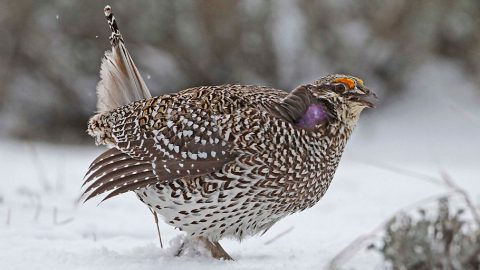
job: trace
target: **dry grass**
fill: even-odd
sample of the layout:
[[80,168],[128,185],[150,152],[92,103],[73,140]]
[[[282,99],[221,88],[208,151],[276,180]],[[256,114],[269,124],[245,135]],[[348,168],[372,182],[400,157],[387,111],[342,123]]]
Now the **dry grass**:
[[[344,249],[329,262],[328,269],[340,269],[358,252],[367,248],[375,250],[380,254],[388,267],[395,269],[480,269],[480,218],[479,211],[466,191],[460,187],[446,171],[440,171],[440,177],[433,177],[393,166],[388,164],[375,164],[374,166],[431,183],[444,186],[450,191],[446,193],[427,198],[416,202],[395,212],[392,216],[370,232],[359,237]],[[418,209],[433,201],[439,202],[435,217],[428,217],[424,209],[419,210],[420,215],[419,219],[407,214],[414,209]],[[462,209],[452,214],[452,207],[448,204],[449,198],[460,197],[467,209]],[[383,234],[384,235],[381,241],[381,245],[371,244]],[[468,212],[472,218],[466,218],[463,212]]]

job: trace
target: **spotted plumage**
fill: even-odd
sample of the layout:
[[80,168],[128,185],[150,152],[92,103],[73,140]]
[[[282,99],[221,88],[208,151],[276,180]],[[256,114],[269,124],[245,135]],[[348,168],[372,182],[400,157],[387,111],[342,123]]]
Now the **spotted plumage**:
[[[107,199],[129,191],[135,192],[141,201],[156,211],[169,224],[222,250],[217,241],[224,237],[235,237],[239,239],[265,231],[286,215],[301,211],[316,204],[328,189],[347,141],[364,107],[372,107],[373,93],[365,87],[360,79],[344,75],[330,75],[310,84],[302,85],[290,92],[266,87],[238,85],[205,86],[187,89],[174,94],[151,97],[126,48],[110,9],[105,11],[112,29],[113,54],[108,52],[102,66],[102,80],[99,85],[99,113],[93,116],[88,123],[88,133],[96,139],[97,144],[112,147],[93,162],[86,174],[84,195],[86,200],[105,193]],[[219,257],[228,258],[226,253]],[[120,87],[120,96],[116,94]]]

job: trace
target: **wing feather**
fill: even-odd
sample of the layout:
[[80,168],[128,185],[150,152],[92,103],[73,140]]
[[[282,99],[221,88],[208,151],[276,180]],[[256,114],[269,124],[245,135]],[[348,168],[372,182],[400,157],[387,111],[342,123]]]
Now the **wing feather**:
[[[84,181],[85,190],[82,196],[87,196],[87,200],[108,191],[112,191],[104,200],[125,192],[138,189],[153,184],[164,184],[175,179],[196,176],[211,173],[219,170],[226,164],[234,160],[236,155],[230,142],[224,140],[221,135],[221,125],[216,124],[220,116],[210,115],[205,112],[205,108],[183,100],[177,99],[178,110],[168,113],[153,107],[154,98],[139,104],[145,107],[138,110],[127,106],[133,102],[144,99],[150,99],[151,95],[147,87],[125,45],[110,7],[106,6],[104,10],[112,33],[110,39],[112,46],[112,51],[106,53],[101,65],[101,80],[97,87],[98,100],[97,109],[102,113],[123,107],[126,111],[112,123],[108,123],[109,129],[109,144],[115,146],[98,157],[90,166]],[[154,120],[151,114],[152,110],[156,110]],[[169,103],[169,108],[175,108],[175,104]],[[99,133],[95,131],[89,132],[94,135]],[[94,129],[99,126],[92,124]],[[103,136],[105,131],[101,130]]]
[[139,164],[134,163],[134,164],[127,167],[118,167],[119,169],[110,171],[106,173],[99,175],[95,178],[93,183],[88,186],[84,193],[88,193],[92,190],[99,187],[104,185],[110,182],[116,181],[123,178],[126,182],[127,177],[136,175],[142,172],[148,172],[152,177],[156,177],[151,169],[151,165],[147,163]]
[[334,85],[323,85],[319,86],[307,85],[302,85],[291,91],[286,97],[279,101],[271,101],[265,105],[267,111],[271,114],[290,123],[294,124],[298,124],[298,122],[305,114],[311,105],[315,103],[320,103],[325,106],[327,115],[329,119],[333,119],[337,117],[336,116],[332,107],[330,103],[325,100],[321,99],[315,97],[312,93],[311,87],[317,87],[316,91],[319,91],[318,88],[326,88],[337,87]]
[[146,187],[153,185],[157,183],[157,180],[141,179],[142,180],[135,183],[130,183],[121,187],[116,189],[110,193],[104,198],[103,198],[101,202],[124,193]]
[[92,170],[106,162],[110,161],[111,160],[117,159],[119,155],[123,155],[123,153],[119,151],[115,148],[111,148],[100,155],[92,162],[89,168],[89,170]]
[[290,123],[294,123],[303,116],[308,108],[312,103],[315,99],[311,92],[310,92],[306,86],[299,86],[290,93],[282,100],[279,102],[272,102],[266,106],[269,113]]
[[[222,125],[218,125],[223,116],[203,113],[202,109],[197,109],[192,103],[189,114],[177,113],[158,118],[165,122],[158,128],[148,128],[141,125],[137,120],[145,116],[138,115],[135,121],[119,121],[123,123],[115,126],[112,131],[113,136],[116,140],[116,150],[109,150],[96,159],[95,164],[91,165],[85,179],[85,184],[89,183],[84,192],[84,196],[88,196],[87,200],[108,191],[112,191],[108,198],[153,184],[165,184],[173,180],[181,178],[188,178],[211,173],[221,170],[224,165],[235,160],[237,154],[233,149],[232,143],[222,136]],[[196,116],[203,116],[200,120]],[[127,130],[123,127],[130,126]],[[122,188],[117,193],[116,190]]]
[[[146,186],[148,181],[152,181],[156,182],[155,176],[150,172],[152,171],[143,172],[135,173],[118,178],[115,179],[97,187],[93,190],[85,191],[84,196],[89,195],[85,198],[85,202],[93,198],[106,192],[119,189],[119,188],[131,186],[133,184],[138,183],[139,185],[137,188],[144,186]],[[126,191],[131,191],[135,189],[133,189]]]

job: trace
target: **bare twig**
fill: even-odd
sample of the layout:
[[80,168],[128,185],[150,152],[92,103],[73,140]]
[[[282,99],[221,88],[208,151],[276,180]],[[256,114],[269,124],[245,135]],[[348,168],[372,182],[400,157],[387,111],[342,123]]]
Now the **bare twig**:
[[350,257],[362,247],[366,242],[368,240],[372,238],[381,230],[382,230],[389,221],[400,213],[418,206],[432,200],[437,200],[443,197],[450,197],[454,195],[459,195],[464,199],[472,214],[476,222],[480,227],[480,217],[477,209],[472,202],[466,191],[456,184],[446,172],[441,171],[441,179],[427,175],[394,166],[385,163],[381,164],[376,164],[366,163],[366,164],[391,171],[403,175],[415,178],[429,182],[429,183],[440,184],[446,187],[452,191],[447,193],[430,197],[416,202],[409,206],[405,207],[400,210],[395,212],[392,216],[369,233],[359,237],[344,249],[330,261],[328,269],[338,269],[344,259]]
[[35,210],[33,220],[34,222],[38,222],[42,209],[42,206],[41,201],[39,198],[36,202],[35,206]]
[[60,221],[58,219],[58,209],[59,208],[55,207],[53,209],[53,224],[56,225],[64,225],[73,221],[75,219],[73,218],[68,218],[64,220]]
[[31,190],[27,187],[21,186],[18,190],[18,194],[27,197],[31,204],[33,210],[33,208],[35,209],[33,219],[34,222],[37,222],[41,213],[42,208],[41,199],[40,195],[37,193]]
[[367,161],[359,160],[355,160],[358,162],[364,163],[364,164],[378,168],[393,172],[402,175],[418,179],[427,182],[438,185],[444,185],[444,184],[441,179],[439,179],[436,177],[430,175],[424,174],[393,165],[383,162],[378,161],[377,160],[375,164]]
[[458,112],[466,119],[478,126],[480,126],[480,119],[478,116],[471,112],[466,110],[464,106],[462,106],[457,103],[451,101],[451,100],[444,97],[442,99],[443,102],[447,103],[450,107]]
[[82,237],[86,239],[90,239],[91,238],[95,243],[97,240],[97,236],[95,227],[92,227],[92,229],[88,231],[84,231],[86,232],[82,234]]
[[264,243],[265,245],[269,245],[270,244],[291,232],[294,228],[294,226],[292,226],[290,227],[282,232],[281,232],[269,240]]
[[73,221],[75,219],[72,217],[70,218],[64,219],[66,220],[59,221],[57,225],[64,225],[69,223]]
[[467,192],[454,182],[451,176],[444,170],[440,170],[440,179],[438,178],[423,174],[417,172],[394,166],[389,164],[383,163],[375,164],[365,163],[375,167],[384,169],[403,175],[416,178],[422,180],[429,182],[429,183],[440,184],[448,188],[462,196],[470,210],[471,211],[476,223],[480,226],[480,215],[478,211]]
[[43,189],[48,192],[52,189],[49,183],[48,178],[45,171],[40,159],[38,155],[38,153],[35,147],[32,143],[28,143],[28,149],[30,150],[33,163],[33,164],[37,171],[38,179]]
[[6,226],[9,226],[11,222],[11,208],[8,208],[7,211],[6,222]]
[[60,158],[58,161],[57,177],[56,178],[55,189],[57,192],[61,192],[64,188],[65,176],[65,160],[64,158]]
[[366,245],[367,240],[374,238],[386,225],[386,224],[396,216],[411,209],[428,202],[437,200],[441,198],[450,197],[457,194],[456,192],[450,192],[442,194],[433,196],[419,200],[412,204],[402,208],[398,210],[369,233],[360,236],[356,239],[339,253],[329,262],[327,269],[334,270],[339,269],[340,265],[345,261],[345,258],[349,258],[359,250]]
[[157,213],[150,207],[149,208],[149,209],[153,215],[154,216],[154,220],[157,228],[157,231],[159,239],[160,246],[163,250],[163,244],[162,240],[159,226]]
[[440,173],[443,180],[448,187],[457,193],[460,194],[469,208],[476,223],[480,226],[480,216],[477,209],[467,193],[467,192],[454,182],[452,178],[447,172],[442,170]]

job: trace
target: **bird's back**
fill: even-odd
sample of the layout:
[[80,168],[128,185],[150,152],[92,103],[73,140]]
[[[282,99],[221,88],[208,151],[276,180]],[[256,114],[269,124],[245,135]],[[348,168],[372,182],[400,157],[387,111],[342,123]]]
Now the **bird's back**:
[[189,88],[179,92],[172,97],[177,98],[193,103],[212,114],[231,114],[239,110],[248,109],[265,110],[266,107],[273,102],[279,102],[289,94],[285,91],[263,86],[249,85],[227,84],[228,85],[209,86],[205,86]]

